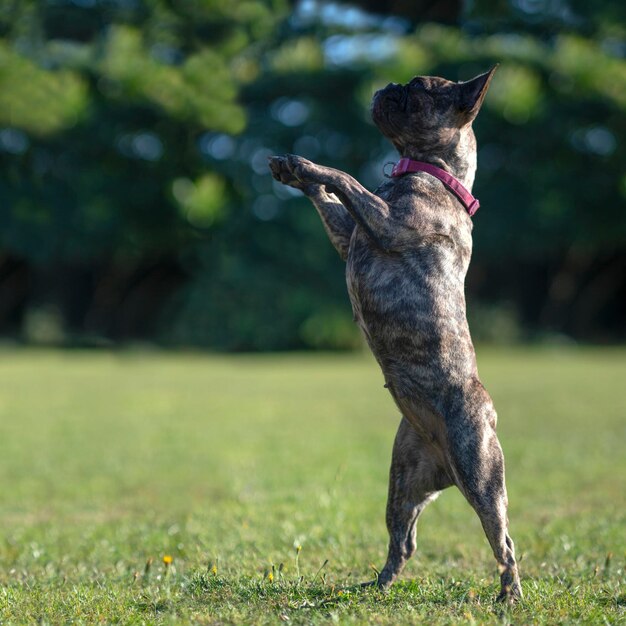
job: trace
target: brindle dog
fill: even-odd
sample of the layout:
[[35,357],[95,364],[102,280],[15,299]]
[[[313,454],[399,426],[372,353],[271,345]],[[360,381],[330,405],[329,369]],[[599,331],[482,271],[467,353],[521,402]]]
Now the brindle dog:
[[[395,440],[391,465],[386,519],[390,538],[387,561],[376,582],[384,589],[392,584],[416,549],[415,528],[420,513],[446,488],[456,484],[477,513],[498,563],[501,583],[500,600],[514,600],[522,596],[512,540],[509,536],[503,454],[496,433],[496,410],[480,380],[466,316],[464,281],[472,250],[472,220],[457,199],[435,177],[421,171],[388,180],[373,194],[344,172],[321,166],[295,155],[269,158],[273,178],[306,193],[317,209],[331,241],[346,263],[347,284],[355,318],[384,373],[386,384],[403,416]],[[372,104],[372,119],[403,157],[427,162],[447,171],[471,190],[476,170],[476,143],[472,125],[496,68],[467,82],[456,83],[437,77],[416,77],[405,85],[391,84],[375,93]]]

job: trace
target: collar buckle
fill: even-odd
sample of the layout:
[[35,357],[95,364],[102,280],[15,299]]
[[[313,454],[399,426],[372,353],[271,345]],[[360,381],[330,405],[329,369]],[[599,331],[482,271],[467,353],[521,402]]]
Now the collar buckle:
[[[382,167],[383,175],[386,178],[391,178],[394,176],[395,162],[390,161],[383,163],[383,169]],[[391,172],[389,173],[388,174],[386,170],[388,166],[391,166]]]

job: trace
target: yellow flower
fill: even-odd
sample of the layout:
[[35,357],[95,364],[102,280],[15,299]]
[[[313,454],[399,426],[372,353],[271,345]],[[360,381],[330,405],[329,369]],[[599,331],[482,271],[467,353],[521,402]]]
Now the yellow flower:
[[171,565],[173,561],[173,557],[169,555],[165,555],[162,560],[165,565],[167,566]]
[[211,573],[214,575],[217,575],[217,567],[214,563],[211,569]]
[[274,579],[273,571],[272,573],[271,570],[268,574],[268,579],[270,583],[272,583]]

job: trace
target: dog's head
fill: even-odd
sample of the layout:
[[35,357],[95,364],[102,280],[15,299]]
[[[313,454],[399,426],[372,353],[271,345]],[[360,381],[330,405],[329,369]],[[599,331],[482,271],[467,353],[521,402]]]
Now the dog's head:
[[456,83],[437,77],[418,76],[405,85],[391,83],[374,94],[371,110],[373,121],[382,133],[391,141],[401,154],[413,148],[418,148],[420,152],[435,152],[449,149],[458,139],[459,133],[464,127],[469,127],[477,115],[497,66],[469,81]]

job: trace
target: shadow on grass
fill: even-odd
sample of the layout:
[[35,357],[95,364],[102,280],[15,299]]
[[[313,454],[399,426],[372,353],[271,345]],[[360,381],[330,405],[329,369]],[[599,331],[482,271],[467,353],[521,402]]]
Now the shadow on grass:
[[471,607],[477,609],[484,615],[495,617],[507,614],[509,607],[495,603],[496,591],[494,585],[481,585],[471,581],[466,582],[438,580],[433,581],[419,580],[397,582],[387,591],[380,590],[375,584],[334,584],[323,578],[311,581],[301,579],[276,579],[245,577],[230,579],[204,572],[194,574],[185,588],[188,600],[203,607],[211,606],[217,613],[222,608],[231,611],[235,608],[253,615],[259,611],[276,611],[283,621],[298,614],[318,615],[326,619],[331,611],[358,616],[380,614],[391,616],[397,611],[406,611],[407,607],[414,607],[420,613],[425,613],[448,611],[453,614]]

